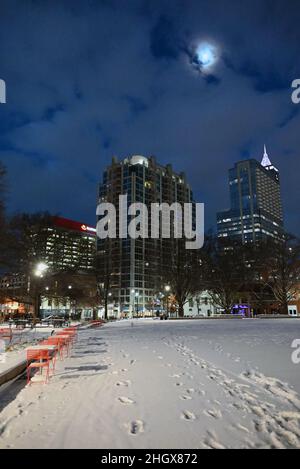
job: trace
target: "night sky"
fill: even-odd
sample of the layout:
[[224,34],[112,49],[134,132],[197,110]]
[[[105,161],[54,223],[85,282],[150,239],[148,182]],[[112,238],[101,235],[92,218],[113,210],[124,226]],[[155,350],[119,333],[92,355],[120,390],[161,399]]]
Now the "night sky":
[[[0,77],[7,82],[7,104],[0,105],[0,160],[7,166],[9,190],[7,204],[10,212],[45,210],[92,224],[95,220],[97,185],[113,154],[122,158],[131,154],[154,155],[161,164],[172,163],[175,170],[184,170],[193,189],[196,200],[206,204],[206,228],[216,226],[216,211],[229,208],[227,173],[235,161],[251,157],[261,160],[265,142],[272,163],[280,169],[286,228],[300,235],[299,201],[300,197],[300,106],[291,102],[291,82],[300,76],[300,1],[166,0],[31,1],[0,0]],[[195,58],[198,45],[204,43],[212,45],[216,54],[215,63],[206,69]]]

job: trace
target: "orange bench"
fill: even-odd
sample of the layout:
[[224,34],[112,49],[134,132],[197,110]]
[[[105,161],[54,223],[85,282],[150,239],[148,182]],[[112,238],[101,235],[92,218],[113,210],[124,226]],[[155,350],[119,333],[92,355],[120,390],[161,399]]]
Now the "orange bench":
[[38,350],[34,349],[32,350],[28,349],[27,352],[27,384],[31,384],[32,380],[31,373],[30,373],[32,369],[36,369],[40,370],[42,376],[42,371],[45,367],[46,373],[44,384],[48,383],[49,379],[49,366],[52,359],[49,350],[42,349]]
[[105,322],[102,320],[95,320],[91,321],[91,327],[98,327],[103,326],[101,325]]

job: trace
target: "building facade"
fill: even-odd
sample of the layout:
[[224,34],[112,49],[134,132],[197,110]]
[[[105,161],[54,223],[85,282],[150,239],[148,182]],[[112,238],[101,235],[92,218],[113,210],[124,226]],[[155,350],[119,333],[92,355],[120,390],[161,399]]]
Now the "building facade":
[[47,229],[47,234],[45,246],[43,246],[44,252],[44,262],[55,271],[61,271],[69,269],[74,269],[77,271],[90,271],[94,265],[94,259],[96,247],[96,229],[86,224],[61,217],[53,217],[51,225]]
[[[34,245],[36,250],[33,257],[46,264],[51,274],[70,270],[80,273],[89,273],[94,267],[94,261],[96,249],[96,229],[83,223],[61,217],[51,217],[40,236],[40,241]],[[22,273],[7,273],[0,278],[0,291],[6,292],[7,296],[17,294],[21,290],[24,292],[30,288],[30,275]],[[67,298],[63,301],[57,302],[54,298],[49,298],[46,294],[41,297],[41,306],[40,311],[42,316],[53,314],[63,314],[72,312],[70,302]],[[31,309],[29,305],[24,306],[8,299],[0,304],[0,312],[6,311],[7,315],[14,312],[21,314],[30,312]],[[31,236],[35,236],[34,229]]]
[[221,309],[215,305],[212,297],[211,296],[209,291],[204,291],[190,298],[184,305],[184,317],[197,318],[204,318],[216,315],[221,313]]
[[218,236],[221,238],[228,238],[246,243],[251,242],[255,242],[271,238],[278,240],[282,239],[284,230],[283,225],[283,215],[280,188],[280,183],[279,172],[272,164],[267,154],[266,147],[264,147],[264,155],[261,163],[254,159],[247,160],[238,162],[229,172],[230,210],[217,213],[217,224]]
[[[161,282],[161,273],[166,261],[170,258],[172,251],[172,239],[162,239],[161,234],[157,240],[150,237],[133,239],[128,237],[123,239],[119,237],[119,227],[117,222],[117,235],[115,239],[97,240],[97,251],[100,266],[102,265],[104,282],[110,272],[109,285],[110,296],[120,307],[120,314],[153,314],[154,298],[162,287]],[[118,222],[120,217],[119,200],[119,195],[127,195],[127,204],[142,202],[148,209],[149,217],[151,212],[150,207],[152,203],[160,204],[165,203],[171,204],[175,202],[182,203],[193,201],[192,191],[186,180],[184,173],[178,173],[174,172],[171,165],[163,166],[159,165],[154,157],[147,158],[143,156],[131,156],[119,162],[114,157],[112,163],[105,171],[99,189],[99,203],[108,202],[112,203],[116,208]]]

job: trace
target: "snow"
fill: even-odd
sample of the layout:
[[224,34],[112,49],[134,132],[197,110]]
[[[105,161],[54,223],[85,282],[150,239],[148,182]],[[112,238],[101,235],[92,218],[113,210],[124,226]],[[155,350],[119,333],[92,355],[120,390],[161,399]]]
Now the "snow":
[[300,448],[300,367],[291,361],[293,339],[300,338],[300,321],[296,319],[259,320],[200,320],[158,321],[142,319],[132,321],[126,320],[108,324],[98,329],[87,329],[80,331],[78,341],[70,357],[62,362],[57,362],[57,370],[48,385],[35,384],[25,388],[23,380],[18,380],[0,394],[0,448],[190,448]]
[[[0,375],[10,369],[20,364],[26,360],[26,356],[24,351],[28,346],[32,345],[36,345],[39,341],[43,339],[48,338],[53,330],[53,327],[48,327],[42,326],[44,327],[31,329],[26,329],[19,331],[13,329],[13,339],[9,347],[9,351],[0,353]],[[62,330],[58,328],[54,330],[57,332]],[[8,346],[8,342],[9,341],[5,340],[6,346]]]

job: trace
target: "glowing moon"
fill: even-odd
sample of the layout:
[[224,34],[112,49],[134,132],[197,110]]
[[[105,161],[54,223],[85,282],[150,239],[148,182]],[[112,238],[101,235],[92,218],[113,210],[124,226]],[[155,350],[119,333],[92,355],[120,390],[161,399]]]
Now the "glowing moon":
[[215,46],[211,44],[207,43],[201,43],[197,46],[196,50],[195,61],[201,68],[206,69],[210,68],[214,65],[218,58],[217,50]]

